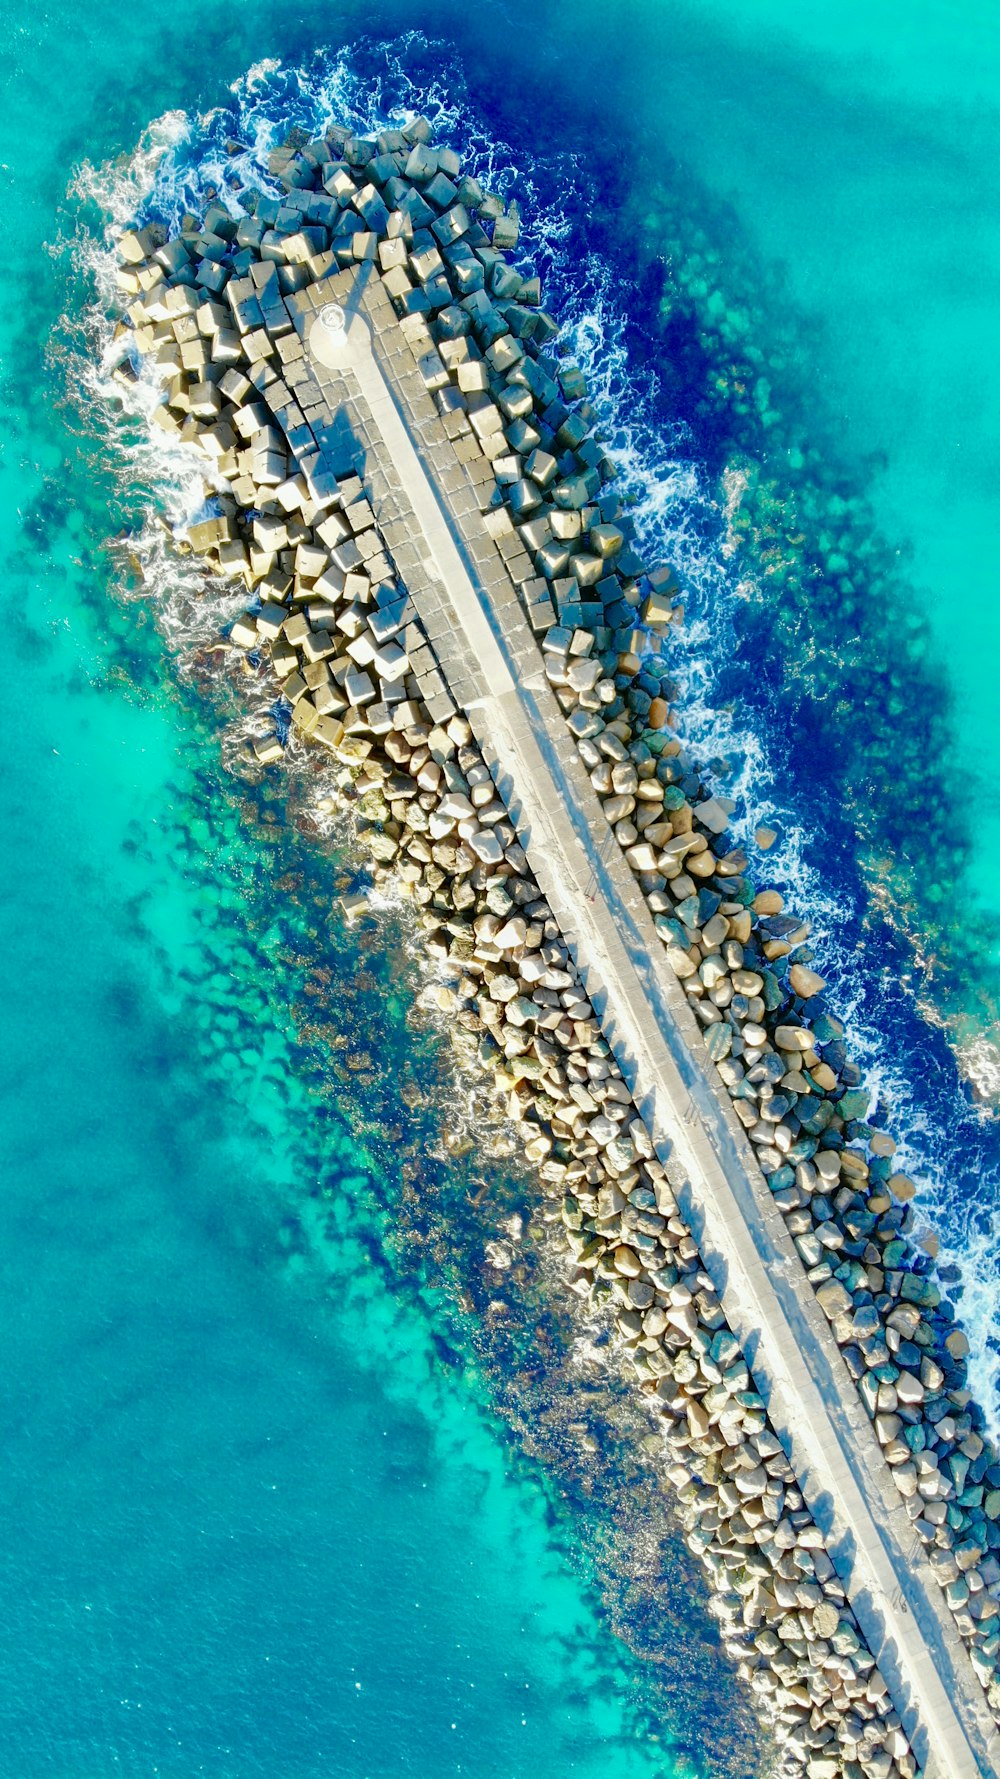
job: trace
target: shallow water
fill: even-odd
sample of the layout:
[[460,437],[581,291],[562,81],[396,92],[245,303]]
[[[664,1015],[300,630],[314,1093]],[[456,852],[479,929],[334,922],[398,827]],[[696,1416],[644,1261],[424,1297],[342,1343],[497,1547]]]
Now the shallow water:
[[[309,22],[289,7],[69,10],[8,9],[1,28],[9,99],[2,159],[13,242],[4,320],[9,748],[4,803],[7,914],[4,1262],[9,1389],[5,1772],[35,1773],[474,1773],[751,1774],[754,1741],[693,1577],[640,1467],[620,1394],[593,1396],[596,1453],[573,1436],[570,1340],[529,1246],[524,1285],[504,1292],[475,1256],[490,1228],[465,1209],[477,1170],[439,1145],[454,1119],[433,1035],[407,1029],[399,928],[363,940],[333,929],[333,978],[324,978],[315,914],[338,869],[288,833],[278,786],[258,805],[221,773],[213,723],[176,684],[140,598],[108,604],[123,558],[101,542],[142,515],[142,486],[123,493],[92,416],[57,406],[81,302],[80,247],[47,251],[98,221],[69,172],[130,155],[150,120],[171,112],[157,202],[223,161],[211,144],[348,103],[423,106],[524,205],[527,246],[589,364],[654,552],[675,559],[688,584],[688,626],[672,655],[689,733],[757,812],[776,809],[784,837],[767,870],[814,913],[820,955],[935,1196],[949,1259],[968,1272],[962,1304],[986,1398],[996,1377],[996,1130],[962,1090],[950,1047],[925,1015],[988,1029],[1000,821],[996,805],[992,529],[998,371],[985,334],[1000,232],[992,191],[1000,48],[991,15],[889,4],[808,9],[634,8],[565,8],[384,6]],[[795,617],[766,552],[816,490],[871,502],[891,560],[873,614],[806,581]],[[872,860],[886,850],[938,864],[954,830],[968,873],[937,899],[913,876],[889,926],[871,911]],[[771,531],[730,559],[716,495],[726,465],[777,487],[753,516]],[[915,968],[899,925],[946,951],[973,891],[982,895],[969,970]],[[752,402],[719,385],[735,356],[716,328],[737,313],[736,343],[764,353],[769,391]],[[895,687],[868,673],[902,609],[927,614],[927,642],[915,627]],[[525,1183],[499,1165],[489,1182],[497,1218],[528,1207]],[[364,1022],[373,1062],[358,1075],[344,1066],[349,1017]],[[359,30],[392,46],[354,53],[355,81],[336,52]],[[489,1305],[500,1291],[508,1333],[491,1333]],[[875,757],[896,723],[900,750]]]
[[7,1383],[5,1471],[7,1614],[0,1733],[9,1774],[192,1773],[609,1773],[628,1779],[758,1770],[746,1702],[717,1705],[721,1655],[698,1575],[669,1525],[615,1383],[573,1357],[573,1325],[551,1325],[533,1248],[524,1250],[525,1286],[512,1291],[483,1263],[483,1241],[528,1202],[518,1175],[447,1153],[463,1114],[443,1081],[438,1040],[404,1023],[415,985],[398,925],[355,937],[326,921],[339,882],[338,860],[296,841],[276,786],[251,799],[221,771],[215,722],[176,681],[142,602],[110,595],[129,574],[127,554],[104,543],[144,498],[61,399],[78,298],[74,253],[51,260],[32,251],[30,228],[72,229],[77,206],[46,210],[26,182],[20,273],[35,302],[14,309],[4,472],[9,536],[3,622],[16,683],[17,737],[3,799],[6,917],[3,1252]]
[[[456,1304],[456,1282],[418,1252],[388,1238],[414,1143],[431,1144],[447,1105],[439,1094],[402,1129],[393,1095],[409,1079],[420,1106],[435,1086],[436,1046],[416,1033],[410,1062],[400,1001],[338,931],[336,966],[318,977],[310,906],[333,895],[332,863],[310,880],[273,809],[233,803],[193,705],[172,698],[153,631],[135,637],[136,612],[111,609],[116,638],[97,635],[73,544],[49,513],[48,556],[11,579],[8,609],[22,695],[31,708],[3,811],[4,857],[19,863],[6,882],[4,1255],[6,1612],[0,1733],[10,1774],[412,1772],[673,1773],[675,1760],[645,1733],[670,1721],[682,1743],[705,1707],[713,1635],[699,1603],[656,1590],[689,1625],[687,1657],[645,1670],[611,1634],[595,1588],[605,1510],[595,1503],[590,1554],[574,1562],[573,1478],[519,1459],[489,1408],[489,1348],[477,1352]],[[394,1058],[392,1087],[336,1063],[369,1004],[368,1036]],[[426,1161],[427,1191],[463,1202],[469,1168]],[[524,1191],[496,1169],[494,1214]],[[696,1666],[690,1693],[676,1697],[685,1659]],[[317,1029],[324,1021],[334,1056],[324,1061]],[[684,1557],[665,1552],[684,1590]]]
[[[616,52],[599,93],[589,78],[600,37],[585,33],[574,75],[580,89],[557,138],[535,124],[561,53],[558,33],[541,36],[538,63],[524,70],[515,91],[501,77],[504,46],[458,34],[457,45],[419,35],[357,42],[349,54],[318,51],[301,62],[261,60],[217,109],[157,126],[171,138],[149,197],[149,211],[175,220],[203,186],[260,177],[256,154],[294,119],[310,130],[347,111],[365,128],[399,107],[424,107],[484,176],[523,202],[523,254],[542,271],[549,299],[589,371],[651,555],[676,564],[687,592],[687,624],[669,651],[687,738],[733,796],[748,840],[761,813],[777,820],[782,840],[759,868],[813,918],[818,956],[878,1093],[879,1112],[903,1141],[902,1164],[918,1175],[972,1342],[978,1392],[995,1416],[1000,1358],[995,1338],[1000,1280],[994,1256],[1000,1176],[997,1121],[989,1095],[977,1102],[957,1067],[988,1085],[995,1025],[991,913],[973,900],[981,827],[957,729],[952,684],[904,551],[879,531],[881,483],[840,419],[836,327],[797,305],[788,277],[760,256],[753,227],[679,156],[641,111],[624,116],[624,94],[677,82],[688,103],[713,37],[705,19],[695,53],[647,24]],[[600,123],[614,94],[622,95],[622,137],[609,138]],[[720,88],[732,105],[734,80],[719,49]],[[881,143],[889,187],[899,182],[888,143]],[[234,160],[225,146],[234,136],[255,150]],[[770,71],[770,112],[787,116]],[[635,55],[648,48],[645,85],[637,82]],[[786,98],[805,79],[784,71]],[[974,580],[970,600],[988,598]]]

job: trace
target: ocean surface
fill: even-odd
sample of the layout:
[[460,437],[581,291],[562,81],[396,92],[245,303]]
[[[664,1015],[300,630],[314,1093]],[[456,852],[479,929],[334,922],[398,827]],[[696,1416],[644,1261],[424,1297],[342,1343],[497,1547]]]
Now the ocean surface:
[[652,558],[675,564],[687,596],[674,658],[683,730],[753,829],[765,817],[781,836],[758,870],[814,919],[815,948],[900,1137],[973,1347],[980,1399],[996,1418],[1000,1372],[1000,843],[997,572],[1000,25],[994,7],[823,0],[794,14],[776,4],[381,5],[130,8],[13,2],[0,19],[3,76],[2,611],[8,664],[3,789],[2,1225],[4,1621],[0,1650],[0,1770],[11,1779],[471,1776],[484,1779],[750,1779],[767,1771],[766,1739],[721,1650],[700,1577],[676,1535],[636,1416],[595,1331],[563,1307],[532,1229],[532,1187],[453,1085],[441,1035],[413,1010],[420,974],[395,911],[361,932],[329,916],[350,867],[336,834],[319,841],[307,783],[246,784],[235,767],[239,712],[187,670],[197,626],[162,551],[147,549],[149,506],[185,497],[102,400],[94,319],[107,218],[178,213],[292,125],[421,109],[524,213],[524,247],[589,371]]

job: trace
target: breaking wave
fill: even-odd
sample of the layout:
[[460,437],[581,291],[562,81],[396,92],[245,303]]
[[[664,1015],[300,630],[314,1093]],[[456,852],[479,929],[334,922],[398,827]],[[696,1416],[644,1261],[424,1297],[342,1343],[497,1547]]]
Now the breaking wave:
[[[758,868],[811,923],[816,956],[884,1121],[898,1139],[900,1162],[920,1182],[920,1210],[940,1242],[942,1275],[970,1341],[972,1382],[996,1434],[1000,1429],[1000,1131],[992,1109],[1000,1096],[1000,1052],[990,1035],[975,1027],[957,1035],[934,996],[930,977],[892,922],[889,897],[878,897],[857,864],[794,807],[779,768],[783,716],[780,696],[752,721],[725,697],[726,672],[749,595],[761,596],[752,566],[734,546],[733,521],[745,491],[746,473],[734,462],[718,477],[705,469],[696,424],[671,406],[656,352],[637,351],[631,319],[638,305],[632,266],[591,245],[587,223],[595,202],[593,165],[567,146],[507,141],[474,104],[455,53],[413,31],[388,43],[366,43],[295,66],[262,60],[233,84],[231,101],[200,116],[171,111],[153,123],[127,163],[81,170],[74,191],[92,226],[82,228],[74,247],[98,295],[78,373],[104,413],[112,395],[124,401],[131,423],[108,427],[111,449],[127,448],[121,473],[152,494],[127,543],[171,647],[186,671],[235,670],[234,656],[219,645],[219,630],[243,604],[242,593],[217,585],[206,599],[199,576],[169,549],[166,532],[180,527],[204,503],[203,468],[183,448],[152,440],[144,423],[155,394],[135,364],[136,381],[123,384],[114,377],[124,348],[106,317],[113,288],[110,237],[127,221],[155,218],[176,227],[185,213],[216,197],[238,212],[242,187],[268,185],[267,154],[295,126],[316,135],[334,120],[371,134],[423,111],[487,187],[520,204],[522,223],[519,256],[541,274],[545,298],[584,371],[647,559],[673,566],[685,594],[685,621],[670,641],[663,668],[676,682],[679,733],[694,757],[737,806],[733,824]],[[229,716],[225,747],[230,757],[262,717],[261,692]],[[311,786],[317,825],[325,818],[322,780]],[[754,841],[761,820],[776,836],[765,854]]]

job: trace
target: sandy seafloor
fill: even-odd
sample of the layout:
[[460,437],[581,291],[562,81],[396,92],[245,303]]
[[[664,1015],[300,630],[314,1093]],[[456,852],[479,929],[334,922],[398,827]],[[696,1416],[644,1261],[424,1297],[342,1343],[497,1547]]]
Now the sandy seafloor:
[[[996,1413],[998,1156],[995,1058],[1000,860],[996,565],[998,24],[986,5],[817,4],[793,22],[778,5],[375,7],[24,7],[4,9],[3,515],[9,532],[2,587],[8,687],[2,799],[5,917],[2,1265],[5,1576],[0,1770],[11,1779],[484,1775],[634,1779],[759,1774],[767,1749],[720,1649],[698,1574],[679,1544],[622,1391],[551,1285],[531,1230],[531,1183],[468,1133],[438,1034],[408,1016],[418,978],[396,914],[362,937],[329,919],[340,855],[301,836],[279,777],[256,794],[228,771],[216,712],[184,680],[114,535],[142,524],[150,467],[111,450],[78,356],[100,200],[124,206],[140,139],[165,148],[153,200],[167,210],[212,172],[219,142],[349,107],[424,107],[525,212],[526,241],[602,399],[652,553],[677,563],[688,597],[675,663],[685,731],[749,820],[769,815],[783,834],[765,872],[814,917],[817,950],[902,1136],[973,1342],[980,1395]],[[499,1272],[484,1256],[498,1238],[515,1264]]]

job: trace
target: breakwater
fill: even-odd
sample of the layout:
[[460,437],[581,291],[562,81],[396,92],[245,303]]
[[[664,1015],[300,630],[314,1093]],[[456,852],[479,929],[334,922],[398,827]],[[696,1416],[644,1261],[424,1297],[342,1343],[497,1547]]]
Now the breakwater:
[[318,141],[291,140],[271,161],[283,198],[241,193],[239,215],[218,204],[168,242],[154,225],[121,237],[121,278],[134,344],[168,384],[156,423],[201,450],[217,505],[187,536],[209,571],[242,576],[256,597],[229,637],[256,673],[279,677],[273,727],[254,744],[263,765],[281,758],[289,734],[323,745],[372,855],[374,873],[407,886],[447,980],[438,992],[464,1059],[490,1069],[562,1222],[575,1285],[608,1302],[668,1444],[683,1517],[717,1585],[733,1651],[760,1693],[773,1696],[789,1760],[812,1775],[916,1773],[907,1732],[765,1408],[660,1156],[585,987],[569,940],[520,840],[516,808],[473,717],[488,695],[477,660],[449,658],[454,615],[425,559],[428,520],[405,501],[385,428],[339,349],[332,301],[359,302],[391,336],[395,378],[424,449],[418,472],[438,478],[480,582],[499,611],[512,601],[589,783],[595,829],[620,851],[684,993],[866,1410],[983,1681],[995,1684],[999,1473],[964,1384],[963,1341],[921,1255],[908,1243],[910,1183],[891,1169],[892,1139],[865,1121],[867,1102],[798,921],[775,892],[748,883],[746,857],[726,843],[727,807],[703,794],[696,770],[672,735],[660,644],[677,593],[666,569],[648,574],[631,541],[579,371],[562,357],[536,281],[509,264],[518,219],[475,185],[420,121],[369,144],[334,130]]

